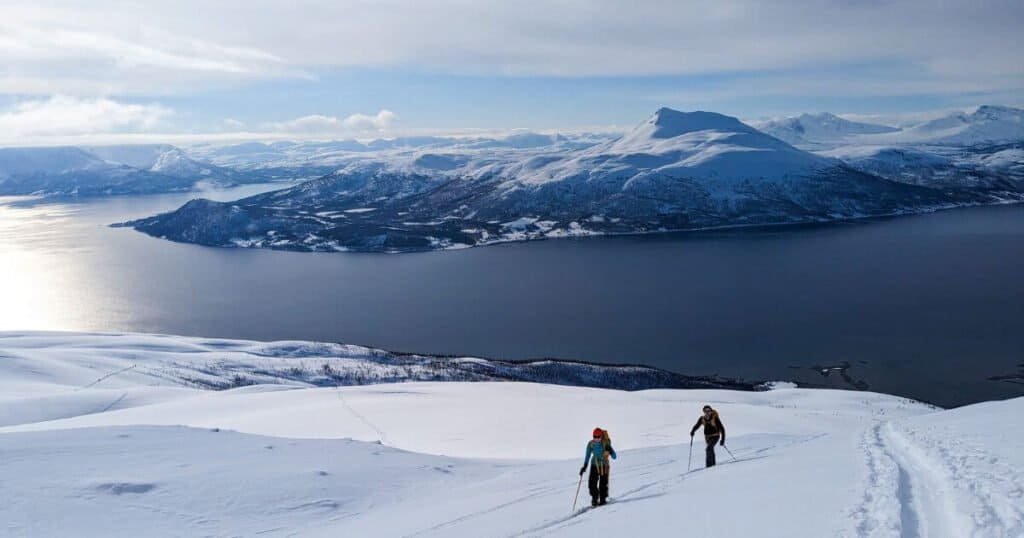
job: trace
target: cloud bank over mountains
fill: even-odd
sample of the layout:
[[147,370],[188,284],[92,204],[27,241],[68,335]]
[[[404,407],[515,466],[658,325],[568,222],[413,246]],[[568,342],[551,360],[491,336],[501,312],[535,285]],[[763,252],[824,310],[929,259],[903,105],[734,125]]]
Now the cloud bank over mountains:
[[[159,104],[137,104],[122,102],[107,98],[82,98],[66,96],[53,97],[20,101],[6,109],[0,109],[0,145],[22,145],[69,144],[85,142],[167,140],[190,135],[187,133],[171,133],[175,111]],[[224,119],[222,132],[194,135],[195,140],[223,138],[227,140],[240,139],[377,137],[385,135],[397,117],[394,112],[384,109],[375,114],[355,113],[342,117],[322,115],[309,115],[279,122],[266,122],[253,125],[231,118]]]
[[[984,101],[1021,106],[1024,65],[1019,59],[1024,5],[1014,0],[933,2],[925,0],[856,2],[836,0],[818,2],[733,0],[726,2],[659,0],[627,4],[619,0],[528,0],[524,1],[432,0],[425,2],[329,0],[222,2],[156,0],[144,3],[115,0],[57,0],[44,5],[27,0],[9,0],[0,8],[0,118],[20,136],[82,135],[92,133],[221,133],[224,129],[324,135],[358,132],[387,133],[394,125],[394,109],[413,127],[426,129],[433,110],[468,127],[479,127],[475,105],[486,91],[505,99],[501,80],[514,81],[556,108],[578,107],[609,114],[616,102],[628,100],[647,110],[651,102],[691,109],[723,109],[715,103],[726,98],[754,110],[760,96],[813,100],[822,97],[910,101],[914,110],[946,108]],[[587,80],[594,96],[580,95],[581,102],[543,92],[545,81]],[[511,108],[494,113],[491,127],[523,127],[523,116]],[[432,77],[444,99],[423,98],[416,77]],[[65,109],[70,117],[39,128],[37,119]],[[653,94],[645,87],[666,77],[686,77],[686,83],[661,83]],[[462,82],[481,78],[498,81],[475,90]],[[219,112],[231,101],[247,103],[243,111]],[[307,91],[300,100],[283,101],[272,96]],[[85,128],[80,120],[93,113],[102,117]],[[948,102],[950,96],[970,96],[970,101]],[[792,112],[764,109],[762,115]],[[362,78],[337,80],[356,72]]]

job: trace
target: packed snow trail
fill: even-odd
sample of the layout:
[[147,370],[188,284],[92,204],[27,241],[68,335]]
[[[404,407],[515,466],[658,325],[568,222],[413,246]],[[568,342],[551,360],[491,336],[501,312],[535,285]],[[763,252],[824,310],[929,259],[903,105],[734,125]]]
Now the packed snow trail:
[[[971,406],[941,413],[942,420],[937,422],[934,415],[906,420],[880,422],[867,431],[863,445],[868,454],[869,480],[864,502],[858,510],[860,536],[994,537],[1024,536],[1024,474],[1020,470],[1024,460],[1020,455],[1022,428],[1014,416],[997,412],[1004,403],[991,403]],[[985,409],[997,409],[987,414]],[[992,443],[994,438],[1004,442]]]

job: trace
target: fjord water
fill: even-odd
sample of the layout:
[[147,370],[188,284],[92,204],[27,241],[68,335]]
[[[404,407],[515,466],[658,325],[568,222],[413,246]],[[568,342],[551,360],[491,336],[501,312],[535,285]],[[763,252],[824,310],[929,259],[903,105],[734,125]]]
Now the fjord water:
[[[336,341],[413,352],[475,355],[515,359],[547,357],[647,364],[689,374],[714,374],[751,379],[790,379],[840,388],[859,386],[949,405],[1024,394],[1024,385],[987,378],[1020,372],[1024,352],[1024,206],[970,208],[912,217],[817,226],[511,244],[457,251],[397,255],[304,253],[210,248],[168,242],[108,224],[173,209],[194,195],[116,197],[81,203],[35,203],[0,198],[0,329],[135,331],[264,340],[293,339]],[[203,194],[227,201],[270,188],[261,185]]]

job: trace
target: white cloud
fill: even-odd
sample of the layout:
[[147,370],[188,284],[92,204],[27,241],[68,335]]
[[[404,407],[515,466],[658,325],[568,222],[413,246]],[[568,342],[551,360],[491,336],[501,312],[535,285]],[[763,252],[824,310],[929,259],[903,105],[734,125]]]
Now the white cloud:
[[132,132],[145,132],[161,126],[161,122],[173,113],[170,109],[154,104],[135,104],[123,103],[105,98],[84,99],[62,96],[56,96],[48,99],[21,101],[8,109],[0,111],[0,133],[6,139],[15,140],[34,137],[89,135],[103,133]]
[[372,130],[383,131],[389,128],[392,122],[396,119],[396,115],[390,110],[383,109],[373,116],[359,113],[353,114],[344,119],[342,123],[346,128],[359,131],[368,131]]
[[798,69],[828,69],[876,63],[910,68],[903,82],[923,78],[925,89],[971,84],[985,91],[1022,87],[1024,64],[1020,59],[1024,5],[1020,0],[876,1],[733,0],[712,2],[697,0],[524,0],[513,2],[497,0],[319,0],[224,2],[201,0],[153,0],[141,3],[118,0],[53,0],[40,7],[37,0],[6,0],[0,8],[0,93],[21,93],[46,87],[50,93],[137,93],[193,92],[259,78],[301,75],[334,67],[411,67],[421,71],[457,73],[573,76],[695,74],[738,71],[777,72]]
[[233,131],[237,131],[245,128],[246,124],[245,122],[237,119],[231,118],[225,118],[222,123],[225,130]]
[[56,96],[51,98],[23,100],[5,109],[0,108],[0,145],[50,145],[104,143],[160,142],[244,139],[248,140],[356,138],[392,136],[391,128],[398,115],[385,108],[373,115],[357,113],[342,117],[323,115],[309,115],[282,122],[273,122],[251,127],[245,122],[232,118],[211,124],[208,130],[185,130],[169,121],[175,114],[173,110],[157,103],[145,104],[126,103],[108,98],[80,98],[65,96]]
[[269,131],[275,131],[308,135],[316,135],[359,134],[364,133],[383,132],[389,129],[396,117],[392,111],[384,109],[373,115],[358,113],[342,118],[334,116],[318,115],[310,115],[283,122],[272,123],[267,126]]
[[0,63],[4,67],[0,76],[0,93],[17,94],[58,93],[95,96],[112,94],[165,93],[206,88],[263,77],[300,75],[298,71],[288,68],[280,57],[255,47],[227,45],[218,41],[216,33],[208,33],[208,37],[194,34],[189,27],[175,27],[163,24],[157,11],[146,15],[126,13],[131,6],[118,6],[119,2],[102,0],[94,3],[58,2],[59,6],[38,7],[38,3],[15,0],[0,6]]

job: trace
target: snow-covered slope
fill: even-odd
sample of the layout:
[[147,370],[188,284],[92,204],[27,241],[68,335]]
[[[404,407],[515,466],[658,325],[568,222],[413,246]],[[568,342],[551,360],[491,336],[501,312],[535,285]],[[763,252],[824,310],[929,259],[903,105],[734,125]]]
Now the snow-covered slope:
[[895,127],[851,121],[827,112],[813,114],[805,113],[795,117],[781,118],[753,122],[750,124],[761,131],[794,145],[821,143],[836,143],[858,135],[886,133],[900,131]]
[[[29,422],[72,416],[93,405],[106,410],[153,402],[138,394],[140,387],[161,387],[160,391],[146,393],[150,396],[172,395],[183,388],[217,390],[260,384],[306,387],[423,381],[526,381],[633,390],[656,388],[729,388],[753,390],[754,384],[714,377],[687,376],[644,366],[602,365],[568,361],[543,360],[515,362],[466,357],[448,357],[397,353],[351,345],[295,341],[261,342],[154,335],[39,333],[0,333],[0,404],[0,426],[16,424],[29,412]],[[98,385],[107,390],[126,390],[113,405],[101,391],[81,391]],[[17,410],[11,402],[26,404],[27,409]]]
[[224,145],[203,144],[188,148],[188,155],[223,166],[249,170],[268,168],[283,170],[291,169],[300,171],[304,169],[323,166],[343,167],[353,162],[384,161],[397,165],[415,160],[421,154],[454,154],[492,160],[513,160],[524,153],[578,150],[615,137],[604,133],[589,133],[565,135],[524,132],[516,132],[503,137],[403,137],[368,141],[348,140],[324,141],[282,141],[270,143],[252,142]]
[[174,146],[164,144],[136,145],[98,146],[86,148],[89,152],[108,162],[122,164],[149,171],[156,172],[177,177],[190,177],[195,180],[207,178],[219,177],[227,174],[227,172],[213,165],[195,160],[187,156],[184,151]]
[[894,181],[933,188],[955,189],[991,193],[995,198],[1016,199],[1015,193],[1024,193],[1024,143],[1019,142],[1011,145],[981,145],[968,148],[942,148],[904,145],[886,146],[859,145],[843,146],[819,152],[823,155],[840,159],[853,168]]
[[597,178],[612,175],[641,179],[645,176],[669,175],[678,177],[713,178],[738,182],[751,179],[770,180],[811,175],[836,163],[800,150],[769,136],[731,117],[711,112],[682,112],[662,107],[647,120],[620,138],[585,150],[577,155],[517,174],[514,181],[530,184],[540,184],[580,177]]
[[[964,537],[1024,537],[1024,423],[1015,419],[1024,409],[1024,398],[945,411],[896,397],[864,392],[790,389],[756,392],[713,390],[660,390],[633,392],[522,383],[411,383],[348,387],[248,386],[214,392],[139,372],[152,358],[164,365],[170,353],[183,369],[210,367],[208,354],[218,341],[130,335],[36,334],[0,343],[0,377],[11,426],[0,429],[0,474],[3,478],[0,536],[512,536],[675,535],[681,531],[725,537]],[[594,426],[607,427],[618,452],[611,474],[611,504],[595,509],[572,507],[584,446]],[[700,436],[690,458],[688,431],[703,404],[716,406],[726,426],[728,450],[718,447],[719,466],[704,471]],[[40,419],[41,395],[64,396],[64,419]],[[138,368],[113,371],[111,360],[133,360]],[[293,359],[301,360],[318,345],[295,346]],[[259,368],[258,357],[235,354],[232,359]],[[580,505],[589,502],[584,486]]]
[[0,148],[0,195],[21,195],[30,194],[87,196],[113,194],[170,192],[190,189],[195,180],[175,177],[119,163],[108,162],[95,155],[77,147],[54,147],[50,148]]
[[106,163],[96,156],[76,147],[53,147],[49,148],[0,148],[0,178],[20,175],[35,174],[59,174],[72,171],[103,168],[107,167]]
[[970,113],[958,112],[914,126],[896,133],[865,137],[866,141],[880,142],[917,143],[959,146],[969,146],[979,144],[1012,142],[1024,140],[1024,110],[1005,106],[982,105]]
[[266,181],[272,179],[263,174],[240,173],[191,159],[181,150],[171,145],[121,145],[123,146],[28,148],[0,148],[0,195],[98,196],[124,194],[148,194],[191,190],[199,183],[223,186]]
[[850,121],[829,113],[803,114],[799,116],[751,122],[753,126],[764,132],[795,145],[815,149],[821,146],[937,145],[954,146],[958,147],[1024,141],[1024,110],[1005,106],[981,105],[972,112],[954,112],[932,120],[902,128]]

